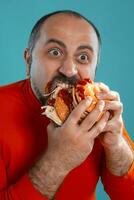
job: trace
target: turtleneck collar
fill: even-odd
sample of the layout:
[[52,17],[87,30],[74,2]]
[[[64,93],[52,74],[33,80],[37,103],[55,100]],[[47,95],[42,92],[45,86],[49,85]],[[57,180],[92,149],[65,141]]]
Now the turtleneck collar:
[[25,93],[27,100],[28,106],[30,106],[31,111],[41,114],[43,112],[41,108],[42,104],[41,103],[35,95],[32,89],[30,79],[26,79],[25,86]]

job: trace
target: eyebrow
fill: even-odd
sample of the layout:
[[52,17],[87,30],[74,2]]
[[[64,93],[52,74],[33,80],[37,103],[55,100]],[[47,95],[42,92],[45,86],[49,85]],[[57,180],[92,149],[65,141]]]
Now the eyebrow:
[[[67,49],[67,46],[61,41],[57,39],[52,38],[50,39],[45,43],[47,44],[52,43],[56,43],[66,49]],[[92,46],[90,45],[83,45],[85,44],[81,45],[76,49],[78,50],[82,50],[87,49],[91,51],[93,54],[94,51]]]
[[94,51],[92,46],[90,45],[80,45],[78,48],[78,50],[82,50],[87,49],[91,51],[93,54]]
[[52,43],[56,43],[66,49],[67,48],[65,44],[61,41],[57,39],[50,39],[45,43],[47,44]]

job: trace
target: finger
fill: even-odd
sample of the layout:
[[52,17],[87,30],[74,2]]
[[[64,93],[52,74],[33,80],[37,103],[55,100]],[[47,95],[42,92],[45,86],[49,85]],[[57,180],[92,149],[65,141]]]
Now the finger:
[[97,104],[95,108],[94,107],[93,111],[91,111],[83,121],[81,124],[81,127],[86,130],[92,129],[91,128],[96,122],[99,118],[103,111],[105,104],[106,103],[102,100],[100,100]]
[[52,132],[54,130],[55,126],[53,122],[49,123],[49,125],[47,126],[47,130],[48,132]]
[[90,129],[89,133],[89,137],[95,138],[102,132],[103,132],[104,129],[108,121],[110,114],[108,111],[105,113],[104,114],[100,120],[93,126],[94,127]]
[[101,99],[110,100],[115,100],[120,101],[120,98],[119,93],[118,93],[114,91],[111,91],[107,92],[103,93],[105,92],[98,93],[97,96],[96,94],[97,98]]
[[109,101],[105,102],[104,112],[105,111],[109,111],[107,110],[112,111],[114,111],[114,116],[118,117],[122,114],[123,110],[123,104],[121,102],[117,101]]
[[103,92],[108,92],[110,90],[108,86],[101,82],[95,82],[95,85],[99,87],[102,92],[105,91]]
[[71,123],[76,124],[77,124],[80,119],[82,115],[91,104],[92,102],[92,98],[90,97],[85,98],[87,99],[82,100],[72,112],[68,118],[67,117],[66,123],[70,123],[71,120]]
[[111,120],[109,121],[108,121],[103,131],[106,132],[108,132],[117,133],[115,134],[120,133],[122,132],[123,124],[122,116],[118,117],[119,118],[115,117]]

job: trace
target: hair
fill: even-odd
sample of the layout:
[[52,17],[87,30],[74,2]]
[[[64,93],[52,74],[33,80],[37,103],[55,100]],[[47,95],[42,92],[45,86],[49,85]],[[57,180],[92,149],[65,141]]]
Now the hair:
[[42,17],[37,21],[32,30],[30,34],[30,36],[28,42],[28,48],[31,55],[36,43],[40,36],[40,31],[42,26],[47,19],[52,16],[58,14],[65,14],[76,17],[82,19],[86,20],[93,28],[96,34],[98,39],[99,46],[98,57],[99,55],[99,54],[101,46],[101,39],[100,34],[98,30],[94,24],[89,20],[85,17],[79,13],[75,11],[69,10],[59,10],[61,11],[56,11],[43,16],[44,17]]

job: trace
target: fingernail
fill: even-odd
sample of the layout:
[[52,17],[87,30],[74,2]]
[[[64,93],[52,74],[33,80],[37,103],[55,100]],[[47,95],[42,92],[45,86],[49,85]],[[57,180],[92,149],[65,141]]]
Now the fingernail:
[[91,102],[92,101],[92,97],[91,96],[88,96],[87,95],[86,100]]
[[108,118],[109,120],[110,113],[107,111],[105,115],[107,120]]
[[85,99],[86,101],[86,106],[89,106],[91,103],[92,102],[92,98],[90,97],[89,97]]
[[98,108],[100,112],[102,112],[104,108],[104,104],[105,105],[103,100],[100,100],[98,103]]
[[98,101],[99,105],[104,105],[105,103],[105,101],[104,100],[100,100]]
[[101,99],[97,102],[100,104],[105,104],[105,101],[102,99]]
[[98,97],[96,98],[102,99],[106,96],[105,95],[104,93],[99,93],[95,95]]

